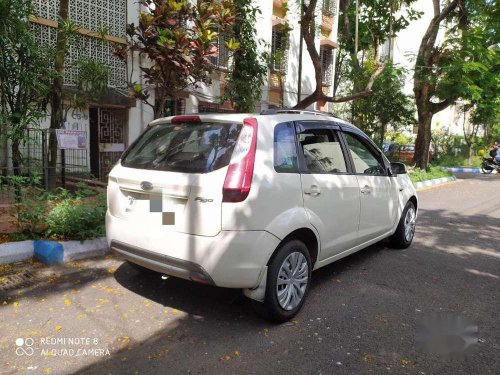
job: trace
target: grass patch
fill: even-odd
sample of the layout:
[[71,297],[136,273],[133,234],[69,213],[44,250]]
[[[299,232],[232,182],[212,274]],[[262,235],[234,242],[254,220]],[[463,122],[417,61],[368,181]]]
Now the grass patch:
[[413,170],[408,172],[410,178],[413,183],[445,177],[448,177],[454,175],[449,171],[443,170],[438,167],[431,166],[428,171],[425,171],[417,168]]
[[473,156],[470,160],[466,157],[462,156],[457,156],[457,157],[449,155],[443,155],[438,160],[432,161],[432,165],[436,166],[449,167],[480,167],[483,159],[481,156]]

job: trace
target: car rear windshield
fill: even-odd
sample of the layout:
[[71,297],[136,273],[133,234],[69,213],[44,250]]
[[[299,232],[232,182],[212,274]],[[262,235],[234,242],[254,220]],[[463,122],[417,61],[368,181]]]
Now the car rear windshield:
[[143,169],[192,173],[207,173],[224,167],[228,165],[242,126],[236,123],[218,123],[182,124],[162,124],[153,126],[143,133],[124,155],[121,164],[126,167]]

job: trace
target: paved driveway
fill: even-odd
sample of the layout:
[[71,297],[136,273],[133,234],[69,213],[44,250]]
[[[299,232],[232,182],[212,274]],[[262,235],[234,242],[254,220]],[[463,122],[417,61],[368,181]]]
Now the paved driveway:
[[[163,280],[158,276],[141,277],[127,265],[114,257],[71,263],[49,268],[27,263],[0,270],[4,290],[0,290],[0,373],[153,374],[201,373],[218,374],[277,373],[332,374],[500,374],[500,301],[500,176],[462,175],[460,181],[420,192],[420,214],[415,242],[410,249],[399,251],[389,249],[382,243],[355,254],[314,273],[312,289],[305,307],[294,321],[281,325],[273,325],[255,316],[248,301],[236,290],[214,288],[174,279]],[[465,324],[479,329],[479,342],[468,356],[458,358],[428,353],[416,345],[417,323],[433,315],[448,316],[449,325]]]

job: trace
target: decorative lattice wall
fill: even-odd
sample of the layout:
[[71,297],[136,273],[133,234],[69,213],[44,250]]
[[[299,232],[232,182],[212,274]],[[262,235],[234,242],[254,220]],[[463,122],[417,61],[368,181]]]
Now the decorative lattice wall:
[[[127,19],[127,13],[126,0],[71,0],[69,4],[69,13],[70,19],[80,27],[95,31],[100,30],[102,26],[106,27],[109,35],[120,37],[125,37],[125,31]],[[58,16],[59,0],[35,0],[34,3],[37,16],[48,19],[57,20]]]
[[[75,66],[76,60],[87,57],[109,66],[109,73],[108,86],[116,88],[120,88],[126,86],[126,66],[122,61],[112,54],[113,49],[112,45],[98,38],[78,34],[71,43],[69,53],[66,59],[65,85],[74,85],[78,70]],[[120,37],[124,37],[126,25],[126,0],[71,0],[70,5],[70,18],[78,27],[96,31],[105,26],[109,35]],[[36,0],[35,5],[37,12],[37,16],[48,19],[57,20],[59,0]],[[33,28],[41,43],[55,47],[57,30],[51,27],[33,24]]]

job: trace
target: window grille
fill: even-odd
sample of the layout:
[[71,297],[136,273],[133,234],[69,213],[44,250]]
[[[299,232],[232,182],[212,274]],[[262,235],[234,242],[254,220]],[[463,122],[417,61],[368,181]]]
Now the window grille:
[[331,48],[324,47],[320,47],[320,56],[322,71],[322,84],[325,86],[329,86],[332,84],[333,62],[333,53]]
[[287,68],[288,50],[289,45],[288,36],[288,32],[280,30],[281,26],[274,26],[272,32],[272,42],[271,47],[272,65],[271,67],[272,71],[286,73]]
[[323,0],[322,9],[322,14],[325,16],[334,16],[337,12],[337,1],[335,0]]
[[228,49],[225,44],[226,40],[226,38],[222,35],[220,35],[214,43],[218,50],[216,56],[210,56],[209,59],[212,64],[217,67],[226,68],[228,68],[229,57],[229,53]]

